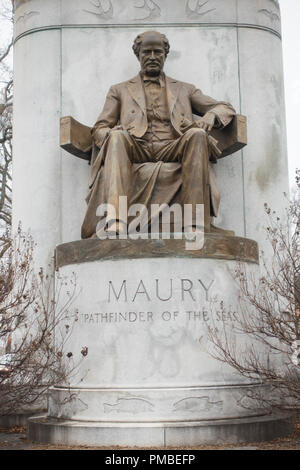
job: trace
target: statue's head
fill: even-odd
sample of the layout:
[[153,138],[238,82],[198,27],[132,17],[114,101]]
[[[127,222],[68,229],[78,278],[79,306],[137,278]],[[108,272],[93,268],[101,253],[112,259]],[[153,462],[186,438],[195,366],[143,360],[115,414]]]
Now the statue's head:
[[165,35],[155,31],[147,31],[137,36],[134,42],[133,48],[134,52],[138,59],[141,65],[141,70],[148,75],[152,76],[156,76],[160,74],[163,69],[164,63],[169,52],[170,46],[169,42]]

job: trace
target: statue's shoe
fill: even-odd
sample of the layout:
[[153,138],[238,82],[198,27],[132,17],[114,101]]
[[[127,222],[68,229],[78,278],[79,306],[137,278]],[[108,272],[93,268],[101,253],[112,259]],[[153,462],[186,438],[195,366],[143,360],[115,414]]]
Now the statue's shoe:
[[113,235],[111,236],[120,235],[126,235],[127,233],[127,226],[126,224],[122,222],[116,221],[109,225],[109,226],[105,231],[108,236]]
[[[106,233],[107,238],[114,237],[120,235],[127,235],[127,225],[122,222],[117,221],[112,223],[109,226],[104,229],[105,235]],[[93,239],[97,239],[97,238],[102,239],[103,234],[101,234],[101,238],[97,235],[99,234],[95,233],[89,238]]]

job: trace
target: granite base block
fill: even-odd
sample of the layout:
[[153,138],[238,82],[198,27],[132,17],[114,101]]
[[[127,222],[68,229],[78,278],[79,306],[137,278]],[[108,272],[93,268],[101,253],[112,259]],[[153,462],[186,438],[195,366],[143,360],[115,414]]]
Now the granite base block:
[[68,421],[50,418],[45,415],[29,419],[29,439],[44,443],[58,443],[64,445],[82,445],[108,447],[115,446],[121,447],[148,448],[158,447],[162,448],[183,447],[196,447],[202,445],[232,444],[239,443],[247,443],[265,441],[290,434],[293,429],[293,421],[287,415],[273,415],[262,418],[255,417],[239,419],[206,421],[195,423],[182,423],[178,425],[166,422],[156,423],[133,423],[129,424],[122,422],[110,424]]

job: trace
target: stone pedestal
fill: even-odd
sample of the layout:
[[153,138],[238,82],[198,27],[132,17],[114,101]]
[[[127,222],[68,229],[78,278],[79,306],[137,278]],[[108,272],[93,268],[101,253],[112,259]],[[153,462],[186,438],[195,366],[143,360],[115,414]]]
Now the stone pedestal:
[[[257,245],[254,241],[233,237],[223,238],[211,235],[206,237],[203,249],[199,251],[186,251],[184,240],[105,240],[89,240],[57,246],[56,260],[60,276],[77,275],[77,295],[74,306],[74,315],[68,320],[73,332],[65,347],[65,354],[72,352],[75,363],[80,364],[72,378],[71,385],[61,384],[51,390],[47,418],[30,420],[29,433],[31,438],[71,444],[89,444],[138,446],[197,445],[202,443],[239,442],[246,440],[274,437],[287,425],[277,417],[269,416],[267,411],[249,407],[247,394],[254,389],[261,388],[261,384],[247,381],[232,369],[211,357],[212,347],[207,338],[207,328],[227,323],[232,326],[241,312],[238,303],[238,291],[231,274],[237,259],[245,261],[255,276],[258,269],[258,256]],[[229,307],[225,319],[220,304],[221,300]],[[81,360],[81,348],[87,348],[88,354]],[[243,336],[240,341],[247,342]]]

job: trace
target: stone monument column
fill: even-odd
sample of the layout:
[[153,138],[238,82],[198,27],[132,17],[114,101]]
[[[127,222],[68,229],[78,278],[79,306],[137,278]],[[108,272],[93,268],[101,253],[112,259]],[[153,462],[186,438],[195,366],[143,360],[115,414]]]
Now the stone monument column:
[[[39,440],[79,444],[126,445],[195,445],[204,442],[251,440],[258,428],[262,439],[281,434],[286,428],[280,419],[261,410],[247,410],[244,405],[249,389],[262,386],[247,381],[211,358],[204,327],[211,313],[218,320],[219,310],[210,311],[211,302],[223,300],[232,305],[232,318],[239,314],[236,290],[228,273],[238,258],[243,260],[258,274],[258,247],[265,250],[264,219],[264,202],[280,212],[283,208],[282,195],[288,188],[285,134],[285,117],[279,4],[274,0],[163,0],[16,0],[15,35],[14,198],[13,214],[14,226],[21,220],[24,228],[30,228],[38,244],[37,263],[44,264],[56,252],[56,267],[64,276],[76,273],[81,294],[77,301],[71,340],[67,346],[79,360],[78,345],[89,349],[70,385],[60,384],[51,391],[47,418],[30,422],[30,437]],[[86,208],[84,200],[87,192],[89,168],[87,162],[72,157],[59,148],[59,117],[70,115],[89,126],[93,125],[102,107],[109,87],[137,74],[139,67],[131,48],[134,39],[140,32],[156,29],[168,37],[172,48],[164,69],[167,75],[195,85],[206,94],[230,103],[248,119],[248,147],[225,158],[216,165],[217,179],[222,198],[217,224],[236,233],[234,243],[213,237],[200,254],[185,252],[183,241],[108,241],[90,240],[80,241],[80,229]]]
[[30,227],[39,247],[38,257],[40,265],[48,260],[57,244],[79,239],[81,225],[86,208],[85,201],[89,168],[86,162],[71,157],[59,148],[59,117],[69,115],[92,127],[102,107],[109,87],[135,75],[139,69],[136,57],[130,53],[132,43],[137,34],[145,30],[156,29],[167,35],[171,44],[171,49],[165,69],[169,76],[194,84],[210,96],[230,102],[238,112],[248,117],[248,145],[244,150],[222,160],[216,165],[217,179],[222,198],[217,225],[234,230],[237,235],[256,239],[264,249],[264,201],[280,211],[282,204],[282,194],[288,187],[282,55],[279,6],[277,0],[210,0],[203,5],[196,0],[100,0],[96,2],[88,0],[16,0],[15,31],[14,168],[14,187],[13,218],[14,228],[21,220],[25,229]]

